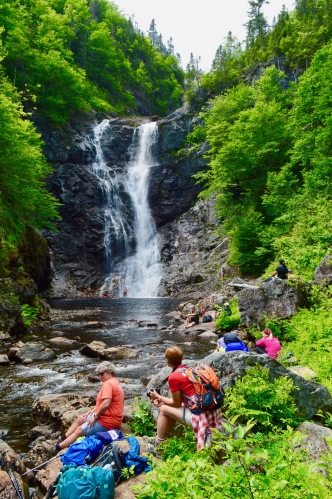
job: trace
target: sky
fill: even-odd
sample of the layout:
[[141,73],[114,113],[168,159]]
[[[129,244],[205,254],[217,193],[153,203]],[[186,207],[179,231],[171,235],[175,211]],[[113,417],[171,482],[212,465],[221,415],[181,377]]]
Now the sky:
[[[196,58],[201,57],[200,67],[205,71],[209,71],[217,49],[223,42],[229,31],[241,41],[245,40],[246,32],[244,25],[248,20],[248,12],[250,8],[248,0],[112,0],[119,8],[122,14],[133,19],[143,33],[147,34],[152,19],[155,19],[157,31],[162,37],[165,44],[172,36],[175,53],[181,54],[182,66],[185,68],[189,61],[191,52]],[[284,5],[289,12],[294,8],[295,0],[270,0],[269,4],[264,5],[263,11],[269,23],[273,22],[273,16],[277,17]]]

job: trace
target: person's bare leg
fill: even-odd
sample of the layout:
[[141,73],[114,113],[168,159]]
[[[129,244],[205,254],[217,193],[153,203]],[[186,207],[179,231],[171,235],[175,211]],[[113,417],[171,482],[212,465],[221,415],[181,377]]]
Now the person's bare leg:
[[78,417],[65,433],[65,435],[67,438],[76,431],[76,429],[86,422],[86,418],[83,416],[78,416]]
[[75,442],[77,438],[84,435],[84,433],[81,427],[81,426],[77,428],[76,429],[76,430],[64,440],[63,441],[59,443],[59,448],[62,449],[69,447],[71,444]]
[[157,438],[160,440],[164,440],[169,430],[172,429],[176,422],[182,422],[183,418],[183,414],[184,408],[182,407],[178,408],[170,407],[166,405],[161,405],[157,423]]

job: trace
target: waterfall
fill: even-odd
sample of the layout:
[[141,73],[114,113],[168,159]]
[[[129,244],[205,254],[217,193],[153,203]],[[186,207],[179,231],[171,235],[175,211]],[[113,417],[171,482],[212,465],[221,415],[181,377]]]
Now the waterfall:
[[108,166],[104,160],[101,142],[102,137],[109,125],[109,121],[105,120],[95,127],[94,134],[96,157],[92,170],[98,179],[103,193],[104,213],[104,241],[108,271],[108,275],[101,289],[101,294],[108,292],[122,295],[124,288],[128,289],[128,296],[136,298],[156,297],[162,276],[161,272],[160,255],[156,227],[150,211],[148,200],[149,178],[150,168],[157,164],[153,153],[153,149],[157,142],[158,130],[156,123],[148,123],[140,126],[134,132],[132,143],[129,149],[129,161],[125,172],[121,175]]
[[[104,244],[106,257],[106,261],[108,269],[116,266],[122,254],[127,254],[129,250],[131,240],[133,236],[132,232],[132,228],[126,216],[126,207],[121,195],[121,179],[118,173],[107,165],[104,156],[102,148],[101,141],[105,132],[109,127],[109,120],[105,119],[94,128],[94,144],[96,152],[95,162],[92,165],[93,174],[97,177],[101,188],[103,201],[104,215]],[[103,290],[107,289],[107,284]]]

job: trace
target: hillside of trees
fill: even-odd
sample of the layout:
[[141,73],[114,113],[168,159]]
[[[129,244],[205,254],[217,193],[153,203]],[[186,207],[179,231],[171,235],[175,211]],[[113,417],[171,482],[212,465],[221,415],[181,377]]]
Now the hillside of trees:
[[259,275],[271,269],[269,264],[281,256],[291,263],[294,272],[305,278],[311,278],[315,267],[331,247],[331,122],[331,6],[329,0],[296,0],[294,12],[282,11],[270,27],[261,11],[266,0],[250,0],[245,46],[230,34],[218,48],[210,72],[203,74],[199,68],[199,61],[192,57],[184,72],[181,68],[171,40],[165,45],[153,19],[147,36],[120,14],[116,5],[106,0],[4,0],[0,7],[0,91],[1,121],[0,138],[2,149],[0,164],[1,196],[0,204],[1,244],[0,252],[3,265],[8,247],[15,247],[27,224],[40,229],[56,217],[57,201],[45,191],[43,181],[49,170],[42,154],[42,144],[33,124],[35,115],[57,127],[64,125],[75,115],[93,110],[122,115],[140,113],[166,115],[185,102],[191,113],[200,113],[201,123],[188,137],[188,146],[193,148],[206,139],[209,145],[209,168],[196,178],[204,187],[203,196],[216,196],[218,215],[223,227],[231,237],[231,262],[245,275]]
[[[246,44],[241,44],[231,33],[217,49],[211,70],[204,75],[193,55],[184,72],[170,40],[165,46],[153,20],[147,37],[121,15],[116,5],[106,0],[0,0],[0,278],[10,275],[10,262],[19,267],[19,251],[27,226],[39,229],[50,227],[57,216],[58,201],[46,190],[44,180],[50,170],[42,151],[43,144],[34,124],[34,118],[60,128],[74,117],[94,110],[119,115],[149,114],[166,115],[185,103],[189,113],[199,116],[198,124],[187,138],[187,146],[192,152],[208,142],[208,168],[196,176],[205,197],[214,196],[221,231],[230,237],[230,262],[245,277],[265,277],[275,270],[277,260],[282,257],[303,283],[312,280],[315,268],[331,250],[332,238],[332,5],[330,0],[296,0],[293,12],[282,11],[270,27],[261,11],[266,0],[249,0]],[[296,430],[303,417],[293,404],[291,380],[285,377],[278,383],[270,383],[267,370],[255,367],[237,383],[234,391],[227,391],[223,412],[228,421],[211,449],[197,453],[192,431],[184,429],[183,437],[170,439],[162,445],[163,459],[136,489],[137,498],[238,498],[329,499],[332,486],[332,453],[325,455],[319,464],[311,462],[305,451],[299,452],[300,434]],[[271,328],[283,343],[281,362],[287,365],[289,355],[316,372],[315,380],[331,389],[332,319],[331,286],[306,286],[309,306],[287,320],[267,320],[265,326]],[[318,414],[312,420],[332,428],[332,414]],[[145,430],[146,402],[142,402],[139,415]],[[256,339],[260,336],[258,330],[249,330]]]
[[180,106],[183,89],[184,73],[180,66],[171,41],[165,46],[154,22],[151,23],[149,36],[145,36],[128,20],[120,14],[116,5],[106,0],[3,0],[0,5],[0,141],[2,154],[0,160],[0,266],[3,270],[15,254],[27,225],[40,229],[50,225],[50,221],[57,217],[57,202],[45,190],[43,181],[49,170],[42,153],[42,144],[33,124],[35,115],[56,127],[64,126],[73,117],[92,110],[123,115],[143,114],[164,116]]
[[271,29],[260,11],[265,0],[252,0],[247,29],[247,36],[245,48],[230,34],[217,51],[210,74],[201,75],[191,66],[191,80],[187,85],[186,99],[196,110],[200,109],[202,122],[187,139],[192,147],[206,139],[209,144],[209,169],[196,176],[205,188],[203,196],[216,196],[218,215],[231,240],[231,262],[245,275],[259,276],[266,271],[270,273],[277,259],[284,258],[295,273],[305,279],[312,279],[315,267],[331,249],[332,238],[331,205],[332,77],[331,6],[329,0],[297,0],[294,12],[282,11]]

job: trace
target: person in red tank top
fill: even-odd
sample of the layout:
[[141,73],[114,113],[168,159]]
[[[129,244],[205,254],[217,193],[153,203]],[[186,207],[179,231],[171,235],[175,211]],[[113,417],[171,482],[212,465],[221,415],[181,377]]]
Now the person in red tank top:
[[210,428],[215,427],[220,429],[221,425],[221,414],[220,409],[205,412],[200,415],[194,415],[187,406],[191,404],[187,397],[193,397],[196,393],[193,385],[185,375],[186,365],[182,364],[183,354],[182,350],[176,346],[172,346],[167,349],[165,353],[165,358],[168,366],[172,368],[172,372],[168,378],[168,382],[172,397],[166,397],[162,396],[155,390],[150,391],[150,398],[154,405],[160,408],[157,423],[157,435],[154,447],[164,441],[168,433],[177,422],[193,427],[198,449],[199,450],[205,446],[207,441],[206,438],[208,433],[212,434]]
[[168,366],[172,368],[172,372],[168,378],[168,382],[172,397],[163,397],[154,390],[150,391],[150,400],[160,409],[157,424],[157,432],[156,443],[158,444],[164,441],[169,430],[174,426],[176,422],[184,422],[191,425],[190,415],[192,414],[182,404],[183,402],[181,392],[188,396],[195,395],[195,390],[192,384],[184,374],[184,370],[188,367],[182,363],[183,355],[182,350],[178,347],[174,346],[168,348],[165,353],[165,358]]

